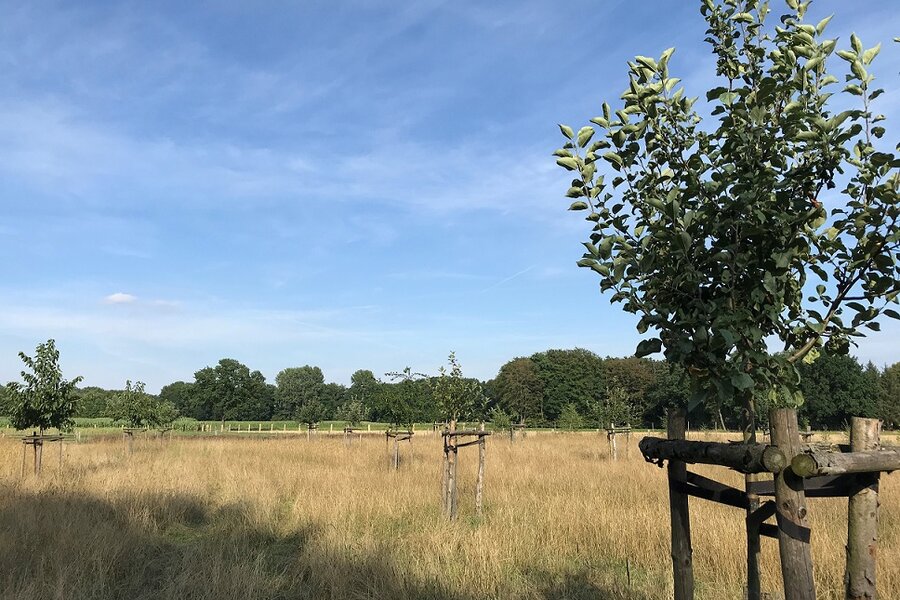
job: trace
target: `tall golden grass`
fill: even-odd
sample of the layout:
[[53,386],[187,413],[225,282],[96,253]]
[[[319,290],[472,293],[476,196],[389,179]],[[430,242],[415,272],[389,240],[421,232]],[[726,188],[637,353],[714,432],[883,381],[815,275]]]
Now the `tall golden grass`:
[[[383,438],[373,437],[345,446],[340,436],[283,436],[279,439],[217,438],[176,438],[170,441],[138,440],[133,456],[125,456],[122,441],[110,439],[66,445],[63,469],[58,469],[55,449],[48,444],[43,476],[21,478],[22,444],[9,438],[0,440],[0,599],[74,599],[387,598],[663,599],[671,597],[666,473],[643,461],[633,445],[629,457],[613,462],[607,455],[605,438],[596,433],[566,434],[545,433],[511,443],[501,435],[488,441],[485,507],[483,519],[473,517],[476,448],[460,450],[460,521],[450,524],[440,515],[440,437],[418,434],[399,471],[390,471]],[[691,500],[694,559],[699,598],[742,598],[744,573],[743,513],[701,500]],[[847,500],[810,500],[817,582],[821,598],[842,598]],[[900,486],[895,475],[883,477],[878,579],[882,598],[900,598]],[[763,588],[777,598],[780,578],[776,543],[764,540]],[[721,469],[703,468],[698,471],[739,485],[741,477]]]

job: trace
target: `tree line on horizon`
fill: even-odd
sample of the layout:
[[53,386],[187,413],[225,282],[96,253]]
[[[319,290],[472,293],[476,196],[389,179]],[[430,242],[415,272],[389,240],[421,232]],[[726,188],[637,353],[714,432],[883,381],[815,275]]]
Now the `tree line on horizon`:
[[[459,415],[464,420],[487,420],[503,427],[514,421],[532,427],[591,428],[628,423],[636,427],[662,427],[668,407],[688,405],[690,394],[688,380],[677,366],[662,361],[633,357],[601,357],[587,349],[554,349],[508,360],[493,379],[485,381],[465,377],[452,355],[450,365],[456,365],[455,379],[466,387],[467,402]],[[308,365],[283,369],[270,384],[263,374],[232,358],[225,358],[196,372],[192,382],[177,381],[164,386],[156,396],[140,392],[160,406],[172,407],[178,416],[205,421],[240,421],[295,420],[311,424],[324,420],[373,421],[403,424],[444,420],[440,388],[441,376],[430,376],[406,370],[377,377],[371,370],[361,369],[352,374],[350,386],[326,381],[320,367]],[[890,429],[900,425],[900,362],[879,370],[874,364],[861,365],[853,356],[824,354],[801,365],[803,404],[800,408],[801,423],[816,429],[837,429],[845,426],[851,416],[880,417]],[[124,390],[110,390],[94,386],[73,389],[77,417],[122,417],[122,398],[132,391],[130,381]],[[699,427],[737,428],[738,407],[702,403],[691,414],[692,424]]]

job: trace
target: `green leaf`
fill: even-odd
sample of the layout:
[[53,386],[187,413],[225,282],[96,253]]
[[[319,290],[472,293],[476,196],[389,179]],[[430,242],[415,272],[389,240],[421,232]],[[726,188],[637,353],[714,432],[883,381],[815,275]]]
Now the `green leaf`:
[[867,65],[871,63],[880,51],[881,47],[881,43],[878,43],[874,48],[869,49],[864,52],[862,58],[863,64]]
[[586,147],[588,143],[593,136],[595,132],[593,128],[589,126],[585,126],[580,129],[577,134],[577,141],[578,145],[582,148]]
[[579,168],[578,163],[575,158],[569,157],[562,157],[557,160],[556,163],[570,171],[576,170]]
[[662,341],[656,338],[646,340],[642,340],[638,345],[635,354],[636,357],[641,358],[661,351],[662,347]]
[[585,210],[589,208],[589,206],[586,202],[582,201],[576,201],[571,204],[568,210],[574,211]]
[[821,20],[816,26],[816,30],[817,34],[821,35],[833,17],[833,14]]
[[562,124],[558,124],[558,126],[563,135],[570,140],[574,138],[575,136],[573,129],[570,127]]
[[858,55],[863,52],[863,49],[861,41],[855,33],[852,33],[850,38],[852,47],[857,54]]
[[730,380],[732,385],[738,390],[742,390],[751,389],[754,385],[754,380],[749,374],[745,373],[739,373],[732,376]]

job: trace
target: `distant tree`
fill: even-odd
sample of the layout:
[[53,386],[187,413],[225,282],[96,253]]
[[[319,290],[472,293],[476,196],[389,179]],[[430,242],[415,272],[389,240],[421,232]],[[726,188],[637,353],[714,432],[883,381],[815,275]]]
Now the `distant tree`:
[[338,409],[336,416],[337,419],[346,421],[349,425],[353,426],[357,425],[367,417],[367,409],[362,403],[357,400],[351,400]]
[[593,421],[600,427],[607,427],[614,425],[632,424],[636,417],[636,407],[632,404],[627,391],[614,378],[606,388],[604,393],[599,399],[592,401],[590,413]]
[[317,399],[310,399],[300,406],[295,416],[299,421],[306,424],[310,428],[326,418],[327,409],[323,403]]
[[7,412],[14,428],[19,429],[38,428],[41,433],[51,428],[62,430],[70,429],[74,424],[73,417],[76,413],[77,407],[75,389],[83,377],[79,376],[70,381],[63,379],[59,364],[59,352],[55,345],[55,340],[50,339],[46,342],[38,345],[34,357],[29,357],[23,351],[18,354],[28,369],[21,372],[24,383],[12,382],[7,385]]
[[512,426],[512,421],[509,415],[500,408],[495,406],[490,413],[490,421],[494,430],[500,431],[503,430],[509,430]]
[[879,380],[880,386],[878,415],[884,422],[886,427],[893,428],[900,426],[900,361],[884,369]]
[[179,416],[179,411],[172,401],[158,400],[156,404],[155,419],[155,427],[164,428],[170,427]]
[[348,399],[348,388],[341,384],[337,383],[325,383],[322,389],[321,401],[325,409],[325,418],[328,419],[334,417],[342,406]]
[[[653,427],[661,427],[665,422],[667,409],[687,406],[691,395],[689,379],[683,367],[675,363],[661,363],[664,365],[656,379],[647,389],[645,395],[646,404],[642,418],[643,424]],[[696,414],[692,416],[696,421]]]
[[845,355],[831,355],[824,353],[813,362],[800,364],[801,388],[805,400],[800,409],[800,418],[816,428],[839,429],[848,424],[853,416],[871,417],[876,415],[878,408],[878,389],[877,384],[853,356]]
[[197,399],[193,383],[189,383],[182,381],[176,381],[162,387],[158,395],[161,400],[171,402],[178,410],[181,415],[200,420],[208,418],[206,415],[202,414],[203,409]]
[[593,400],[599,397],[603,389],[603,360],[594,353],[584,349],[577,348],[569,350],[550,350],[532,355],[531,359],[537,368],[543,391],[541,409],[541,417],[549,421],[557,420],[565,403],[573,402],[581,412],[586,411]]
[[542,418],[543,383],[539,375],[537,365],[529,358],[516,358],[503,365],[493,383],[493,387],[496,393],[498,406],[507,414],[520,423],[537,418]]
[[275,412],[276,418],[294,418],[305,405],[318,402],[321,406],[325,384],[323,373],[319,367],[306,365],[307,366],[287,368],[276,374],[276,389],[275,393],[276,407]]
[[394,383],[382,383],[379,387],[375,399],[375,410],[379,417],[392,425],[411,427],[416,417],[416,405],[422,387],[417,384],[428,376],[421,373],[413,372],[409,366],[398,372],[389,372],[384,375]]
[[636,425],[648,408],[647,391],[667,369],[665,363],[637,357],[615,358],[606,357],[603,361],[603,368],[604,378],[606,382],[614,381],[626,393],[628,404],[633,407],[634,421]]
[[114,395],[107,406],[107,416],[117,421],[124,422],[127,426],[132,428],[153,427],[157,425],[159,416],[157,399],[145,392],[145,384],[139,381],[133,382],[128,380],[123,391]]
[[115,394],[115,391],[105,389],[93,386],[88,386],[78,389],[74,392],[77,397],[77,416],[84,418],[96,418],[106,416],[108,403]]
[[348,391],[348,399],[360,402],[363,406],[370,406],[377,391],[379,384],[372,371],[360,369],[354,372],[351,376],[351,385]]
[[191,403],[195,408],[191,416],[200,419],[231,420],[264,419],[271,417],[272,389],[266,385],[265,378],[259,371],[251,372],[247,366],[234,359],[225,358],[220,360],[216,367],[207,367],[195,372],[195,381],[190,391]]
[[584,424],[583,416],[579,413],[575,404],[570,402],[565,405],[564,406],[561,412],[557,423],[559,429],[574,431],[582,428]]

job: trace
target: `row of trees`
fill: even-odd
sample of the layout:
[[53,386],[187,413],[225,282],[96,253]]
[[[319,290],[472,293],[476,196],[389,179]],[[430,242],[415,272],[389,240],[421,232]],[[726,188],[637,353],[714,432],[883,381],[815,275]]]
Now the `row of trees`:
[[[450,356],[448,367],[432,377],[407,369],[377,378],[371,370],[358,370],[352,376],[350,386],[326,382],[320,367],[306,366],[283,369],[270,385],[262,374],[233,359],[222,359],[217,365],[196,371],[193,382],[176,382],[163,387],[158,396],[145,393],[143,382],[127,382],[123,390],[107,390],[96,387],[76,388],[80,378],[65,383],[55,363],[58,354],[51,341],[38,347],[36,358],[21,355],[31,371],[22,373],[25,382],[8,385],[5,415],[18,416],[17,424],[36,419],[46,428],[67,424],[47,421],[35,413],[36,400],[22,402],[23,394],[62,397],[78,417],[111,417],[132,426],[154,426],[170,422],[179,415],[200,420],[246,420],[295,419],[309,424],[330,419],[356,422],[370,420],[400,424],[440,421],[455,417],[466,420],[489,419],[500,425],[516,422],[533,426],[598,427],[613,423],[630,423],[636,426],[661,426],[668,406],[684,406],[692,395],[685,373],[677,366],[644,358],[602,358],[586,349],[550,350],[511,360],[501,367],[496,377],[486,382],[464,377],[455,355]],[[864,366],[851,356],[823,354],[800,365],[801,421],[815,428],[841,428],[854,414],[882,418],[888,427],[900,426],[900,362],[881,371],[872,364]],[[738,427],[736,400],[710,401],[692,410],[691,421],[698,426]]]

